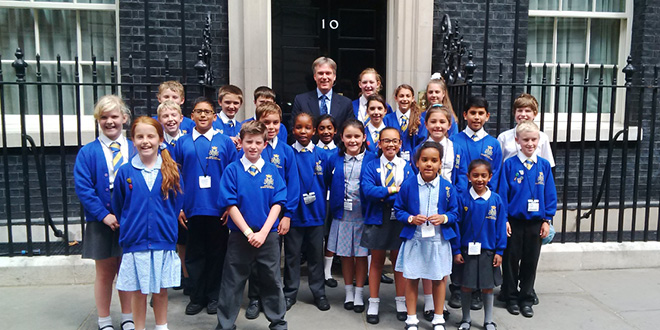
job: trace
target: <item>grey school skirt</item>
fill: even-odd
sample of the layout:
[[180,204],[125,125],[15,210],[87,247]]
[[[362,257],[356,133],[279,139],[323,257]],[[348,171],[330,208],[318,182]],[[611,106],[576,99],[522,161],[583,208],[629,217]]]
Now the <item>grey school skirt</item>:
[[460,249],[464,259],[464,264],[454,264],[453,269],[452,280],[456,280],[454,284],[473,289],[490,289],[502,285],[502,275],[500,267],[493,267],[493,260],[496,252],[489,250],[482,250],[480,255],[471,256],[467,254],[467,248]]
[[371,250],[399,250],[402,242],[400,234],[404,226],[402,222],[395,220],[384,220],[382,225],[364,225],[364,229],[361,240],[360,245]]
[[118,243],[119,235],[119,230],[113,231],[105,224],[101,221],[90,221],[85,223],[85,235],[83,241],[82,254],[82,258],[86,259],[101,260],[113,257],[121,257],[122,251]]

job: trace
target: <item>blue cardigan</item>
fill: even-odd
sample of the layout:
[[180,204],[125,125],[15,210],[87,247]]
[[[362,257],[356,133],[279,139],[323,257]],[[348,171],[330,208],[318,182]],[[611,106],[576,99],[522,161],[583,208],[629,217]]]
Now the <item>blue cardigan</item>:
[[[361,188],[366,200],[366,205],[362,205],[365,210],[365,224],[372,225],[382,225],[383,219],[383,214],[384,210],[391,208],[395,202],[396,194],[388,194],[388,188],[382,185],[380,169],[380,158],[375,158],[369,162],[361,173]],[[404,180],[413,174],[412,167],[406,162],[404,170]]]
[[[179,192],[176,196],[171,190],[167,199],[163,199],[161,191],[162,177],[160,170],[151,191],[148,188],[140,169],[135,168],[130,162],[119,168],[115,182],[112,198],[112,207],[120,225],[119,243],[124,253],[151,250],[175,250],[178,233],[178,216],[183,204],[184,197]],[[180,176],[180,184],[183,189],[183,182]]]
[[[330,213],[334,219],[343,219],[344,204],[345,186],[344,163],[344,156],[339,155],[339,149],[336,149],[332,155],[330,161],[330,166],[329,171],[332,175],[330,189]],[[364,171],[366,166],[371,160],[375,158],[375,154],[365,151],[361,169],[361,176]],[[360,203],[364,206],[366,202],[362,189],[360,189]],[[365,212],[365,208],[363,207],[363,213]]]
[[[413,238],[417,226],[408,223],[408,217],[420,214],[419,186],[417,180],[417,175],[408,177],[402,184],[394,205],[397,220],[406,223],[400,235],[401,238],[406,240]],[[454,226],[458,218],[458,206],[456,193],[454,187],[446,180],[441,177],[439,184],[440,193],[438,200],[438,213],[447,215],[448,223],[440,225],[444,239],[449,241],[456,236]]]
[[452,241],[453,255],[460,254],[462,247],[467,248],[469,243],[475,241],[481,243],[482,250],[494,250],[496,254],[502,255],[507,245],[506,222],[506,210],[501,198],[497,193],[491,191],[491,196],[487,201],[482,198],[473,199],[469,191],[461,194],[458,199],[459,209],[459,217],[457,238]]
[[[499,193],[502,198],[508,213],[508,217],[512,218],[530,220],[552,220],[556,212],[557,206],[557,197],[556,188],[551,167],[549,162],[541,157],[537,157],[537,163],[528,171],[517,156],[507,158],[502,167],[502,175],[499,189]],[[527,212],[528,200],[532,198],[539,200],[539,211],[535,212]]]
[[[79,199],[84,209],[85,217],[85,221],[102,221],[107,215],[112,213],[111,203],[111,193],[109,183],[109,173],[103,149],[102,143],[97,139],[82,147],[78,153],[74,167],[74,177],[75,189]],[[128,140],[129,160],[135,155],[135,149],[132,141]]]

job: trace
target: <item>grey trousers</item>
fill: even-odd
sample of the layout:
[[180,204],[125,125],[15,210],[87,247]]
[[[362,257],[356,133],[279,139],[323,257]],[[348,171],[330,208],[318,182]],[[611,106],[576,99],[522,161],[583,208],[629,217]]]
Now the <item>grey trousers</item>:
[[289,231],[284,237],[285,264],[284,267],[284,293],[285,297],[296,300],[300,284],[300,274],[301,268],[300,261],[303,246],[306,248],[305,253],[307,257],[308,273],[308,278],[309,286],[314,298],[325,296],[323,246],[324,230],[324,226],[315,226],[313,227],[291,227]]

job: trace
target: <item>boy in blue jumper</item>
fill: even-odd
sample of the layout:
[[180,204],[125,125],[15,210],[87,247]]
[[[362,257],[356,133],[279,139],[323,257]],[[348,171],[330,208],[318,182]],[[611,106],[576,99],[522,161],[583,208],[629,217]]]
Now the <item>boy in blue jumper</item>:
[[196,125],[192,133],[180,138],[174,150],[174,158],[180,167],[184,183],[184,205],[179,217],[179,223],[188,229],[187,251],[185,260],[191,283],[190,303],[186,306],[186,315],[196,315],[206,306],[209,314],[216,313],[220,282],[222,275],[222,265],[226,251],[228,230],[222,223],[220,209],[217,205],[217,197],[221,187],[220,180],[225,168],[236,159],[236,149],[230,138],[212,129],[215,113],[212,101],[204,97],[199,97],[194,103],[192,115]]
[[213,128],[223,134],[231,138],[237,149],[240,149],[240,145],[238,136],[242,123],[234,118],[243,103],[243,92],[239,87],[232,85],[226,85],[219,88],[218,93],[218,103],[221,108],[221,110],[213,123]]
[[217,204],[229,213],[228,225],[231,230],[221,287],[218,309],[218,324],[216,329],[235,329],[235,323],[240,307],[240,302],[246,281],[255,266],[260,286],[260,294],[265,315],[271,321],[269,329],[288,329],[284,317],[286,310],[284,296],[280,279],[280,250],[277,230],[279,223],[278,218],[283,205],[286,200],[286,186],[276,167],[260,158],[265,147],[266,131],[265,125],[257,121],[244,124],[240,132],[241,147],[245,153],[239,161],[234,162],[227,167],[223,176]]
[[507,209],[508,217],[507,228],[508,242],[503,257],[503,283],[500,295],[502,300],[507,302],[507,310],[514,315],[521,314],[526,317],[533,317],[532,305],[534,300],[533,291],[536,272],[542,239],[548,236],[549,230],[549,224],[556,213],[557,199],[556,189],[550,163],[546,160],[538,156],[536,151],[539,139],[539,128],[532,121],[526,121],[518,124],[516,131],[516,141],[520,146],[520,150],[516,156],[507,159],[503,165],[499,193]]
[[[275,103],[276,96],[273,90],[266,86],[260,86],[255,89],[253,94],[254,98],[254,103],[256,109],[261,105],[267,102]],[[280,123],[280,129],[278,133],[278,139],[286,143],[288,138],[287,130],[283,123]],[[253,117],[248,118],[241,123],[244,124],[257,119],[256,112]]]

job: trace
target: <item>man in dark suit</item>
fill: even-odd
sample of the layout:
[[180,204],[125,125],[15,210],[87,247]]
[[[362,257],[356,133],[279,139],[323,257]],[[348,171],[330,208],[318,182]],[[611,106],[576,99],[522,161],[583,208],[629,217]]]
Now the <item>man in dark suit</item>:
[[317,88],[311,91],[296,95],[292,108],[292,119],[299,113],[304,112],[311,114],[314,119],[318,118],[322,114],[329,114],[335,118],[337,125],[337,130],[339,131],[344,121],[350,118],[354,118],[353,110],[351,100],[348,98],[333,92],[332,88],[335,82],[337,66],[335,61],[330,58],[321,56],[313,62],[313,73]]

